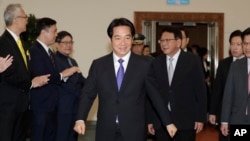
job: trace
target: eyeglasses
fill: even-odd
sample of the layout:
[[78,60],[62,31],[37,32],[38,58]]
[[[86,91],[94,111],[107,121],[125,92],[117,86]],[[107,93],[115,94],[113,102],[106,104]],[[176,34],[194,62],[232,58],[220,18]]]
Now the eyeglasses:
[[67,46],[67,44],[71,45],[75,43],[72,41],[62,41],[58,43],[66,44]]
[[250,44],[250,42],[243,42],[243,46],[249,46]]
[[19,18],[28,19],[28,18],[27,14],[26,16],[18,16],[15,18]]
[[178,40],[176,39],[162,39],[158,40],[158,42],[159,44],[167,42],[165,43],[168,43],[172,40]]

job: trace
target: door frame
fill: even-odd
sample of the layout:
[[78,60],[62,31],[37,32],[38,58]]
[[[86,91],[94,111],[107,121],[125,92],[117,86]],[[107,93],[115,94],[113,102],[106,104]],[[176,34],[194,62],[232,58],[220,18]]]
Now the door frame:
[[185,22],[216,22],[218,25],[218,59],[220,60],[224,58],[224,13],[205,13],[185,12],[147,12],[135,11],[134,14],[134,24],[137,32],[142,33],[143,27],[142,28],[143,21],[166,21]]

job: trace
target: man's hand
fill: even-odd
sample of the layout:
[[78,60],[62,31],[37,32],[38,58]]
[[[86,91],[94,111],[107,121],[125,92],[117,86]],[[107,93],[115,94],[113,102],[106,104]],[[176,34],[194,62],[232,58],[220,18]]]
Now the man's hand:
[[0,58],[0,73],[4,72],[12,63],[13,59],[13,56],[7,55],[5,58],[1,57]]
[[44,75],[38,76],[32,79],[32,88],[35,88],[40,87],[44,85],[48,84],[48,82],[50,79],[49,80],[50,74],[48,74]]
[[209,115],[209,121],[212,125],[216,125],[216,115]]
[[226,124],[222,123],[220,129],[222,133],[224,136],[228,136],[229,134],[228,124]]
[[200,122],[195,122],[195,127],[193,128],[197,131],[195,132],[198,133],[202,131],[203,129],[204,123]]
[[80,67],[74,66],[73,67],[66,69],[61,72],[63,78],[68,77],[72,75],[77,72],[77,73],[81,73],[80,69],[78,68]]
[[153,125],[154,124],[148,124],[148,133],[152,135],[155,135],[155,131]]
[[75,123],[74,129],[78,134],[83,135],[85,134],[85,127],[86,129],[85,122],[82,120],[77,120]]
[[172,138],[174,137],[177,131],[177,129],[175,125],[174,124],[170,124],[166,126],[166,128],[169,134]]

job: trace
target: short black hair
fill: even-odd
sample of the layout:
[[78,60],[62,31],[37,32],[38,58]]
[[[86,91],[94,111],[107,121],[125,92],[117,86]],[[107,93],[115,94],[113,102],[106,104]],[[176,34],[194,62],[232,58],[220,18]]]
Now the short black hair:
[[244,39],[244,37],[250,35],[250,27],[247,28],[243,31],[241,35],[243,41]]
[[55,42],[56,42],[60,43],[62,39],[66,36],[70,36],[72,40],[74,38],[72,36],[69,32],[65,31],[61,31],[57,33],[57,38],[56,36]]
[[237,37],[237,36],[241,37],[242,31],[240,30],[237,30],[233,31],[230,35],[229,39],[229,43],[231,43],[233,37]]
[[109,25],[107,29],[107,33],[110,39],[111,37],[112,39],[113,33],[113,31],[114,27],[121,26],[128,26],[130,28],[132,37],[134,37],[135,33],[135,28],[132,22],[129,20],[125,18],[117,18],[113,19],[111,23]]
[[164,32],[174,33],[172,34],[174,34],[174,38],[177,39],[182,39],[182,36],[180,28],[171,26],[165,26],[167,27],[163,28],[160,34],[160,38]]
[[42,18],[41,18],[37,20],[36,25],[36,34],[39,35],[40,35],[41,31],[50,27],[51,26],[56,24],[57,22],[53,19],[46,17]]

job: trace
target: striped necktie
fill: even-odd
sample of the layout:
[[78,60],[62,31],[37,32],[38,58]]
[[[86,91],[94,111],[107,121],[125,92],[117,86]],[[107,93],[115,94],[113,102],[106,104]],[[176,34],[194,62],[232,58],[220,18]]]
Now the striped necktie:
[[50,59],[54,67],[55,67],[55,63],[54,54],[51,50],[50,48],[48,51]]

